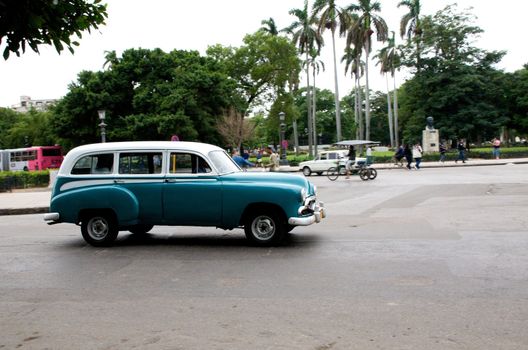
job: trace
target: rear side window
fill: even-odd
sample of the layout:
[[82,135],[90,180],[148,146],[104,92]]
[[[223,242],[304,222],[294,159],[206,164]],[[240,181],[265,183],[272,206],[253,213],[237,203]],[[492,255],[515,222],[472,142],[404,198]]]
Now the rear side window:
[[208,163],[201,157],[194,154],[184,153],[177,153],[175,152],[170,154],[170,158],[169,173],[187,174],[206,173],[210,173],[212,170]]
[[111,174],[113,171],[113,162],[114,156],[111,152],[107,154],[99,154],[86,156],[82,158],[77,161],[72,169],[71,174],[77,175],[90,174]]
[[160,174],[162,170],[162,152],[135,152],[133,153],[121,153],[119,156],[119,174]]

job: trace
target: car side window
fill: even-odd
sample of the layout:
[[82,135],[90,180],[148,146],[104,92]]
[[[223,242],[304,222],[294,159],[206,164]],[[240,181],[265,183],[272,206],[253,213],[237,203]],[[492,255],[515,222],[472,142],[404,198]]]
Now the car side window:
[[97,174],[111,174],[113,171],[113,162],[114,156],[111,152],[107,154],[99,154],[86,156],[78,160],[73,167],[70,173],[76,175]]
[[125,153],[121,153],[119,156],[119,174],[160,174],[162,170],[162,153],[158,152],[129,152]]
[[337,153],[329,153],[329,159],[337,159]]
[[174,174],[187,174],[206,173],[210,173],[212,170],[208,163],[201,157],[194,154],[173,152],[170,154],[169,173]]
[[327,158],[327,154],[325,153],[321,154],[320,155],[320,160],[326,160]]

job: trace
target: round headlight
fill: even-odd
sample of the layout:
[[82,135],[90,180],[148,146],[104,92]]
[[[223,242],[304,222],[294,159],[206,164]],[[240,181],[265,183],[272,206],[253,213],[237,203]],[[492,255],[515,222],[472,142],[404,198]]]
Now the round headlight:
[[303,202],[307,197],[307,192],[306,188],[302,188],[301,191],[301,196]]

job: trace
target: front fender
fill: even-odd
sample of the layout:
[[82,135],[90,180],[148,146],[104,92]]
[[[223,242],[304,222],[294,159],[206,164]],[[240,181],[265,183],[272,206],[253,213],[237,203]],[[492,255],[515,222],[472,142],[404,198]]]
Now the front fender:
[[139,212],[139,204],[137,199],[132,192],[122,187],[110,186],[102,186],[95,188],[83,188],[71,190],[57,195],[52,198],[50,205],[50,212],[55,212],[59,213],[61,222],[78,223],[80,220],[79,214],[82,210],[89,209],[111,209],[116,215],[119,225],[128,224],[132,224],[137,221]]

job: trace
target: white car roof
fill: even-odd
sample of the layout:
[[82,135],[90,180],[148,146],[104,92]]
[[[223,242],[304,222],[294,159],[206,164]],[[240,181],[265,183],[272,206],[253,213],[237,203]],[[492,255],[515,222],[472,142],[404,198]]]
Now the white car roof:
[[73,162],[77,160],[81,155],[88,154],[106,152],[129,151],[154,151],[159,150],[192,151],[206,156],[212,150],[224,150],[217,146],[209,144],[196,142],[176,141],[131,141],[129,142],[115,142],[91,144],[79,146],[69,151],[66,155],[62,164],[60,174],[64,171],[67,172],[74,166]]

